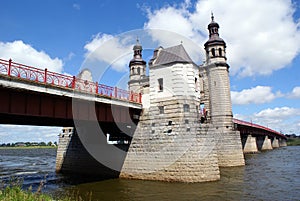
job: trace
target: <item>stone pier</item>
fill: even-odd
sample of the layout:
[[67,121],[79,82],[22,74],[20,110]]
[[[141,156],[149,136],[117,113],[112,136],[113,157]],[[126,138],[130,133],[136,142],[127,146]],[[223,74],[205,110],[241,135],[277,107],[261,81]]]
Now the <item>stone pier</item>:
[[169,101],[165,111],[165,115],[159,115],[158,107],[150,107],[150,111],[144,110],[139,122],[127,154],[120,176],[122,178],[135,179],[169,181],[192,182],[197,182],[212,181],[220,179],[218,160],[216,149],[215,135],[215,130],[206,125],[201,126],[195,118],[197,114],[194,107],[190,112],[183,114],[176,111],[181,110],[182,104],[179,104],[178,101]]
[[282,147],[287,146],[287,141],[284,139],[279,139],[279,146]]
[[112,178],[116,178],[119,176],[119,172],[106,167],[93,158],[85,148],[80,139],[75,129],[71,127],[63,128],[62,133],[59,134],[59,141],[56,159],[56,172],[61,173],[68,174],[76,176],[80,176],[93,177],[95,180]]
[[242,166],[245,165],[245,164],[241,140],[240,133],[239,131],[235,131],[231,130],[230,129],[225,127],[223,130],[219,129],[215,129],[215,134],[214,136],[218,142],[216,147],[218,156],[218,163],[220,167]]
[[247,139],[244,146],[243,152],[246,153],[257,153],[258,151],[256,140],[256,137],[251,136],[253,135],[249,135],[248,134]]
[[270,140],[268,136],[265,136],[265,137],[261,150],[272,150],[273,149],[272,147],[271,138]]
[[255,139],[257,140],[257,144],[258,150],[270,150],[274,149],[272,147],[271,139],[268,138],[268,136],[259,136]]
[[279,142],[277,138],[275,136],[272,142],[272,147],[274,148],[278,148],[279,146]]

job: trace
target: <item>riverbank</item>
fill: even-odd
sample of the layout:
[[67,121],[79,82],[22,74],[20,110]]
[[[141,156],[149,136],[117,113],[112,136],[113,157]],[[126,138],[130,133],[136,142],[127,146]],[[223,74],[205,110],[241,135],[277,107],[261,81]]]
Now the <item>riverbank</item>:
[[0,147],[0,149],[47,149],[45,148],[52,149],[57,149],[57,147],[55,146],[19,146],[11,147],[5,146],[7,147]]
[[290,146],[300,146],[300,138],[291,138],[287,140],[287,145]]
[[[31,189],[25,190],[24,190],[19,186],[21,185],[17,185],[13,186],[9,186],[3,189],[0,189],[0,200],[5,201],[12,201],[10,200],[19,201],[51,201],[55,200],[60,201],[78,201],[83,199],[79,196],[80,195],[76,196],[72,195],[71,197],[57,198],[54,199],[53,197],[47,194],[40,193],[40,189],[36,192],[32,192]],[[91,201],[91,199],[88,200]]]

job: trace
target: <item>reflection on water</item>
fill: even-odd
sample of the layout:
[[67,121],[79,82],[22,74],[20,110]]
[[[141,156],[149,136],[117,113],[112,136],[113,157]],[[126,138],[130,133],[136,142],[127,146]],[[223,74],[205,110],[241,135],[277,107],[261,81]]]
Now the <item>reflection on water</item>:
[[284,147],[270,151],[263,152],[259,154],[246,155],[246,166],[242,167],[226,168],[221,169],[221,181],[191,184],[181,183],[173,183],[149,181],[129,180],[116,179],[78,185],[70,185],[64,176],[55,174],[55,161],[56,149],[51,149],[5,150],[0,150],[0,180],[6,180],[11,176],[19,176],[24,178],[24,184],[25,188],[30,185],[37,186],[41,180],[46,179],[46,184],[43,191],[51,194],[55,196],[72,192],[79,193],[83,198],[91,193],[92,200],[299,200],[300,196],[300,146],[296,147]]

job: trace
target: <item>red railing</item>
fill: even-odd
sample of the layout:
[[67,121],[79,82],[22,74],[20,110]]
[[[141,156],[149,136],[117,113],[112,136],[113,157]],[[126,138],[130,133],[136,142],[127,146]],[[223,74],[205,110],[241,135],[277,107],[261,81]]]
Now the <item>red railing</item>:
[[137,103],[141,103],[141,94],[127,91],[116,87],[107,86],[102,84],[98,84],[98,82],[92,82],[78,78],[74,76],[70,76],[57,73],[49,71],[46,69],[44,70],[37,68],[13,62],[11,60],[7,61],[7,60],[0,59],[0,74],[9,76],[10,77],[16,77],[25,80],[41,83],[47,85],[51,85],[64,88],[72,89],[83,92],[94,94],[105,97]]
[[276,131],[266,127],[256,124],[241,120],[233,118],[233,123],[239,124],[242,125],[251,127],[261,129],[269,132],[282,137],[285,138],[286,138],[286,136]]

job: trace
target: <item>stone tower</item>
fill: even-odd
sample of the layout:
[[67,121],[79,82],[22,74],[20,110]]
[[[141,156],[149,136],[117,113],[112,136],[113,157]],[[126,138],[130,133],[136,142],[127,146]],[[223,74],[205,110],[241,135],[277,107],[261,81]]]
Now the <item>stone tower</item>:
[[137,93],[141,93],[143,88],[146,83],[148,83],[148,79],[149,79],[146,75],[146,62],[143,60],[142,55],[142,49],[143,51],[141,44],[140,44],[138,39],[137,38],[136,43],[133,48],[133,53],[134,51],[133,58],[129,64],[130,72],[130,76],[128,84],[129,90],[130,91]]
[[216,146],[218,155],[218,161],[220,166],[235,166],[244,165],[244,160],[240,135],[239,131],[235,131],[232,119],[233,117],[230,91],[229,72],[229,65],[227,64],[226,51],[226,44],[223,39],[219,37],[219,25],[214,21],[214,17],[212,13],[210,25],[208,25],[209,35],[209,39],[204,45],[206,53],[206,61],[200,68],[200,76],[203,81],[203,86],[201,92],[201,103],[206,103],[208,123],[210,123],[215,130],[215,138],[217,142]]
[[210,99],[209,108],[210,113],[209,114],[211,121],[211,123],[219,127],[232,128],[233,125],[232,120],[232,109],[230,92],[229,71],[229,65],[227,64],[226,51],[226,44],[223,39],[219,37],[219,25],[214,21],[214,17],[212,13],[211,21],[208,27],[209,33],[209,37],[208,41],[204,44],[206,53],[206,61],[205,68],[207,75],[208,80],[209,95]]

